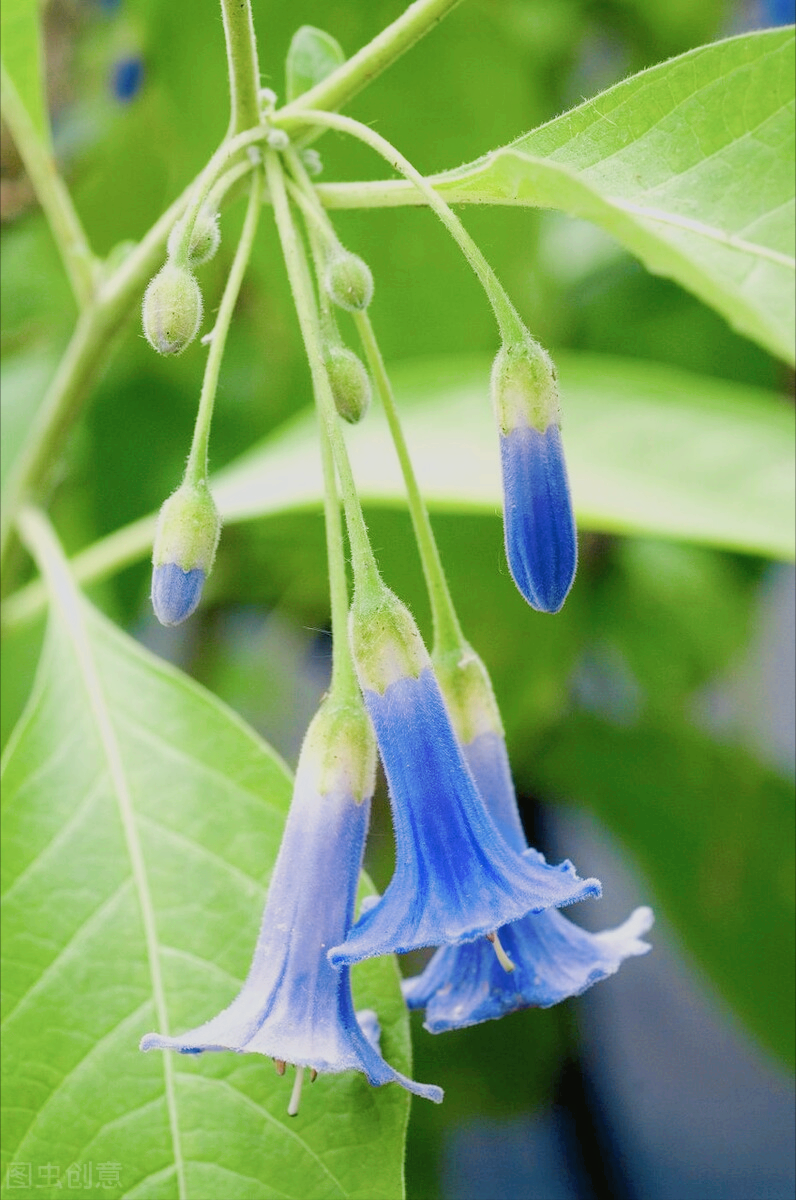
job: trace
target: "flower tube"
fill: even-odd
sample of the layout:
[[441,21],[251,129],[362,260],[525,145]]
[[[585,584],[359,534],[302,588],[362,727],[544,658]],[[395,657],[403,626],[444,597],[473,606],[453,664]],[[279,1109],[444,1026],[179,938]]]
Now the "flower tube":
[[[491,947],[482,941],[440,948],[420,975],[403,981],[404,996],[410,1008],[426,1008],[425,1028],[433,1033],[462,1028],[529,1007],[548,1007],[583,991],[615,972],[626,958],[648,952],[651,946],[641,939],[654,922],[651,908],[639,907],[619,927],[594,934],[578,927],[554,909],[527,916],[498,930],[499,941],[513,969],[509,972],[502,967]],[[536,854],[528,849],[516,802],[505,741],[484,667],[474,656],[462,686],[462,671],[442,674],[443,687],[455,678],[455,688],[445,686],[458,734],[470,738],[462,744],[464,756],[493,819],[506,841],[519,853]]]
[[352,613],[352,643],[357,670],[388,781],[396,844],[396,871],[382,898],[364,912],[345,940],[329,952],[334,965],[350,964],[368,957],[434,945],[471,941],[493,934],[496,929],[531,912],[539,912],[601,894],[597,880],[580,880],[570,862],[550,866],[534,851],[518,851],[508,844],[487,812],[458,743],[425,647],[409,612],[382,584],[375,596],[355,598]]
[[[176,1038],[151,1033],[142,1039],[141,1050],[168,1049],[190,1054],[225,1050],[273,1057],[280,1075],[288,1062],[296,1065],[298,1087],[304,1067],[314,1074],[360,1070],[373,1086],[396,1082],[415,1094],[440,1103],[442,1089],[414,1082],[390,1067],[373,1044],[378,1028],[372,1014],[363,1014],[361,1026],[354,1011],[348,969],[335,970],[327,960],[326,949],[343,938],[351,924],[375,774],[375,748],[364,710],[326,701],[311,724],[301,750],[291,806],[271,883],[251,969],[241,991],[230,1006],[204,1024]],[[288,1113],[297,1112],[298,1099],[295,1088]]]

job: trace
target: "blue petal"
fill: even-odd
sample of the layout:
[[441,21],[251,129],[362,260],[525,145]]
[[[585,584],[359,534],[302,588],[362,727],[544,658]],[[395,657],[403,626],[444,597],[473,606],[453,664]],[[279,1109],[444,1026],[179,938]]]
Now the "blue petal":
[[517,852],[508,845],[489,816],[457,744],[434,674],[427,667],[418,678],[401,678],[387,687],[383,696],[367,690],[365,696],[389,784],[396,843],[396,871],[382,898],[362,915],[344,943],[329,951],[333,965],[350,964],[376,955],[473,940],[531,912],[539,912],[601,894],[597,880],[580,880],[570,862],[550,867],[536,851]]
[[425,1028],[433,1033],[462,1028],[529,1007],[548,1007],[580,993],[617,971],[625,958],[646,953],[651,947],[640,938],[651,926],[654,918],[649,908],[637,908],[620,927],[594,935],[582,929],[555,910],[527,917],[498,932],[503,948],[516,967],[508,973],[500,965],[491,946],[485,941],[439,949],[421,976],[404,981],[404,995],[409,1008],[426,1008]]
[[320,795],[315,784],[316,772],[300,761],[293,800],[272,879],[252,966],[242,990],[229,1007],[204,1024],[176,1038],[150,1034],[143,1038],[140,1049],[170,1049],[189,1054],[217,1050],[257,1053],[322,1072],[362,1071],[374,1086],[396,1081],[413,1093],[439,1103],[442,1089],[410,1080],[385,1063],[376,1046],[378,1022],[364,1013],[362,1028],[354,1012],[348,968],[337,972],[328,962],[326,949],[343,938],[350,925],[369,814],[369,801],[358,804],[346,793]]
[[544,433],[527,426],[518,426],[500,437],[504,498],[504,529],[507,558],[514,581],[527,602],[536,610],[551,613],[560,611],[573,582],[577,561],[577,540],[560,432],[556,424],[551,424]]
[[151,598],[156,617],[164,626],[176,626],[188,618],[198,606],[206,576],[202,569],[196,568],[186,572],[174,563],[167,563],[153,568]]
[[[426,1008],[425,1028],[434,1033],[466,1027],[525,1008],[547,1007],[583,992],[593,984],[616,972],[624,959],[647,952],[651,946],[640,940],[654,922],[649,908],[637,908],[619,928],[594,934],[581,929],[555,910],[527,916],[499,930],[500,943],[516,968],[508,973],[500,965],[491,946],[484,941],[438,949],[421,975],[403,982],[404,996],[409,1008]],[[503,736],[486,732],[462,748],[486,804],[505,840],[519,852],[526,844],[519,815]]]

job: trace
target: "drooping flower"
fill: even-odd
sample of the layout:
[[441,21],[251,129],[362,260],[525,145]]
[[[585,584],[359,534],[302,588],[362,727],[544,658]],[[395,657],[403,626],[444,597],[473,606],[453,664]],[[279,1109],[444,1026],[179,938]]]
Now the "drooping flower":
[[538,611],[552,613],[559,612],[573,583],[577,562],[577,539],[561,436],[557,383],[552,362],[544,350],[530,338],[520,347],[501,347],[492,370],[493,401],[499,428],[504,500],[504,530],[507,559],[516,585],[529,604]]
[[[648,952],[651,947],[641,939],[654,922],[651,909],[640,906],[620,927],[594,934],[580,928],[555,909],[528,915],[498,930],[499,943],[511,964],[511,972],[504,969],[490,946],[483,941],[439,948],[420,975],[404,981],[403,992],[409,1008],[426,1008],[425,1028],[433,1033],[462,1028],[529,1007],[547,1007],[580,993],[615,972],[626,958]],[[462,749],[482,796],[504,838],[518,852],[533,855],[527,846],[516,802],[504,736],[499,728],[484,728],[484,719],[468,722],[480,730]],[[470,698],[479,692],[470,673]],[[478,705],[479,719],[489,708],[483,703]],[[451,704],[452,711],[459,717],[463,706]]]
[[[280,1075],[288,1062],[296,1065],[298,1087],[304,1067],[317,1074],[360,1070],[374,1086],[396,1081],[412,1093],[439,1103],[443,1093],[438,1087],[416,1083],[390,1067],[377,1050],[378,1023],[373,1013],[354,1014],[349,969],[334,970],[325,951],[344,937],[351,924],[375,775],[375,748],[364,710],[336,704],[327,698],[311,724],[303,744],[296,775],[293,798],[269,890],[253,963],[240,993],[228,1008],[199,1027],[174,1038],[150,1033],[141,1042],[142,1050],[167,1049],[188,1053],[228,1050],[243,1053],[258,1053],[274,1059]],[[288,1112],[298,1111],[295,1089]]]
[[350,964],[371,956],[481,938],[529,912],[539,912],[601,894],[597,880],[581,880],[568,860],[554,867],[534,852],[518,852],[507,843],[486,810],[457,741],[425,648],[408,610],[382,585],[378,599],[357,603],[356,592],[352,616],[352,641],[357,669],[388,780],[396,845],[396,871],[382,898],[364,912],[343,943],[329,951],[334,965]]

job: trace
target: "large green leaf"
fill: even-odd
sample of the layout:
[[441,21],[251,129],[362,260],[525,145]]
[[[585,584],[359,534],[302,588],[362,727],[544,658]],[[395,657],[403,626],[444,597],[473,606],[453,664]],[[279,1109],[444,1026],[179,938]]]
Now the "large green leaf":
[[[49,572],[57,592],[33,698],[8,746],[3,779],[4,873],[4,1161],[31,1166],[32,1186],[19,1190],[8,1176],[9,1195],[62,1196],[71,1163],[97,1176],[100,1164],[118,1164],[119,1183],[102,1191],[111,1196],[217,1198],[400,1197],[408,1095],[397,1085],[372,1090],[360,1075],[322,1076],[307,1093],[297,1119],[286,1117],[290,1081],[276,1078],[272,1064],[255,1055],[181,1056],[137,1051],[140,1035],[158,1028],[177,1032],[205,1020],[232,1000],[246,972],[291,790],[286,766],[235,715],[190,680],[152,657],[99,615],[76,593],[53,547]],[[379,1011],[385,1056],[400,1070],[409,1070],[408,1028],[393,959],[381,959],[354,975],[357,1001]],[[41,1186],[48,1163],[60,1166],[61,1186]]]
[[[653,364],[564,353],[557,357],[562,394],[565,443],[577,516],[582,529],[649,534],[739,549],[788,559],[794,556],[793,409],[770,393]],[[501,500],[498,444],[489,402],[489,362],[481,360],[440,359],[405,365],[393,373],[407,438],[423,492],[432,506],[497,513]],[[214,491],[225,519],[242,519],[319,503],[321,482],[313,416],[307,413],[217,477]],[[403,485],[383,417],[374,413],[347,435],[362,498],[388,504],[403,504]]]
[[523,766],[538,786],[540,781],[559,795],[590,806],[638,860],[687,947],[762,1042],[791,1063],[794,1055],[794,889],[792,784],[765,769],[740,747],[720,745],[690,729],[660,728],[648,722],[624,729],[583,715],[560,725],[547,748]]
[[47,146],[51,140],[43,84],[41,35],[38,0],[3,0],[0,16],[0,32],[2,36],[2,63],[38,133]]
[[[465,166],[432,177],[430,181],[451,202],[521,204],[557,208],[602,226],[656,273],[673,278],[723,314],[733,326],[787,361],[794,361],[794,41],[792,28],[747,34],[692,51],[636,75],[511,143]],[[358,189],[356,184],[328,189],[331,203],[406,203],[411,185],[395,183]]]

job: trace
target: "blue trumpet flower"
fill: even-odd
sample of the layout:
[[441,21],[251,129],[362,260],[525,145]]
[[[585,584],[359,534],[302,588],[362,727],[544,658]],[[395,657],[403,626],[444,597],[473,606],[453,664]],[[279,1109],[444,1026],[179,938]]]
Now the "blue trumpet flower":
[[[426,1008],[425,1028],[434,1033],[462,1028],[529,1007],[547,1007],[580,993],[615,972],[626,958],[648,952],[651,947],[641,939],[654,922],[651,909],[640,906],[620,927],[595,934],[582,930],[555,909],[528,916],[498,930],[499,941],[512,966],[512,971],[503,970],[491,947],[482,942],[440,948],[419,976],[403,981],[404,996],[410,1008]],[[526,846],[513,788],[503,734],[490,731],[481,733],[462,749],[481,793],[506,841],[519,852]]]
[[352,620],[354,656],[389,786],[396,846],[395,873],[382,898],[364,912],[345,940],[329,952],[333,965],[349,965],[368,957],[481,938],[529,912],[539,912],[601,894],[597,880],[580,880],[570,862],[551,867],[535,851],[518,852],[508,844],[487,812],[460,749],[427,654],[409,612],[384,588],[379,601],[357,611],[356,596]]
[[[142,1039],[141,1049],[175,1050],[185,1054],[227,1050],[273,1057],[280,1075],[288,1062],[297,1066],[297,1089],[305,1067],[315,1073],[363,1072],[373,1086],[396,1082],[414,1094],[440,1103],[442,1089],[414,1082],[390,1067],[377,1051],[378,1023],[373,1013],[363,1013],[359,1022],[354,1010],[348,969],[337,971],[328,962],[326,950],[344,937],[350,926],[368,821],[375,769],[375,752],[364,711],[331,705],[328,699],[308,729],[295,778],[294,794],[270,887],[251,969],[241,991],[230,1006],[204,1024],[174,1038],[151,1033]],[[295,1088],[288,1113],[296,1113],[299,1101]]]
[[558,392],[554,368],[546,352],[528,337],[528,342],[513,350],[504,346],[497,355],[492,374],[493,400],[499,427],[504,501],[504,530],[507,559],[516,585],[528,603],[538,611],[553,613],[560,611],[573,582],[577,564],[577,540],[559,423]]

